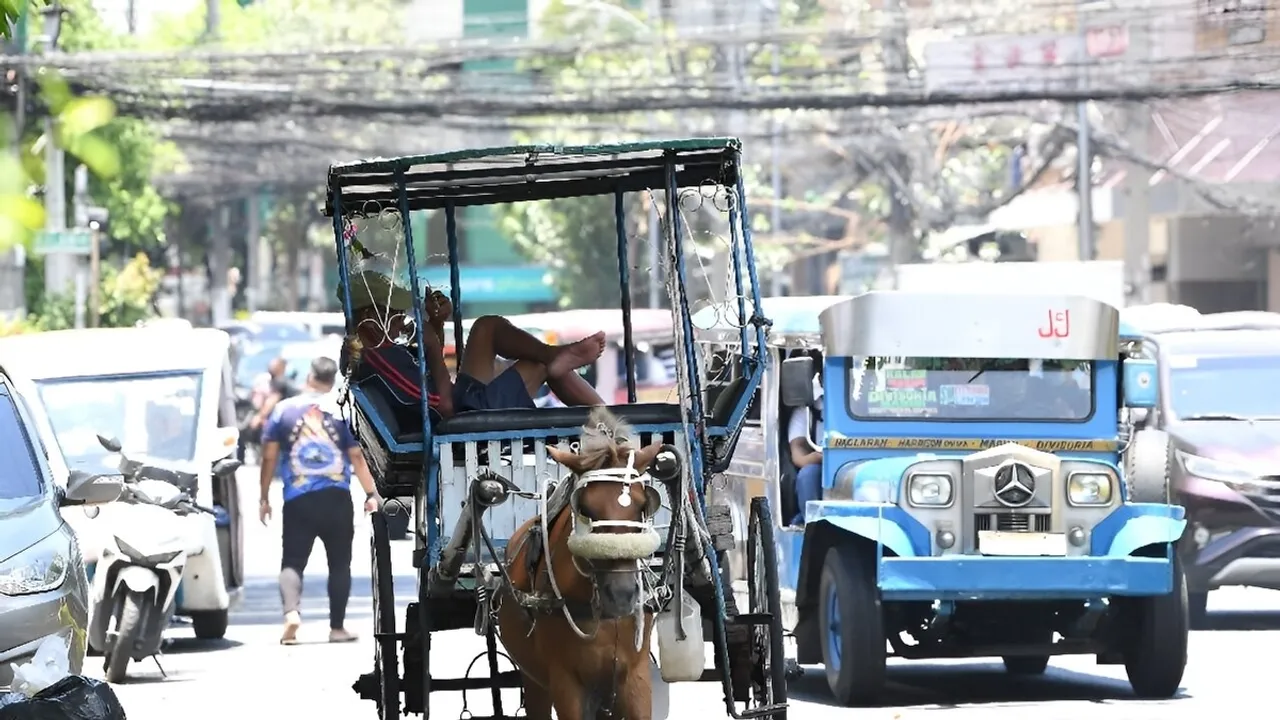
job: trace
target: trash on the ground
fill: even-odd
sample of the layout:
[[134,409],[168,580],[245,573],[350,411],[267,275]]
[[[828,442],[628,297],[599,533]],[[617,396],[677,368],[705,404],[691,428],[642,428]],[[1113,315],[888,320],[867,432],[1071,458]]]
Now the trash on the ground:
[[117,697],[109,684],[86,677],[68,675],[31,697],[19,692],[12,692],[0,697],[0,720],[127,720],[126,714]]
[[39,645],[30,663],[13,665],[13,673],[12,690],[28,697],[32,697],[70,675],[70,647],[66,639],[57,635],[46,637]]

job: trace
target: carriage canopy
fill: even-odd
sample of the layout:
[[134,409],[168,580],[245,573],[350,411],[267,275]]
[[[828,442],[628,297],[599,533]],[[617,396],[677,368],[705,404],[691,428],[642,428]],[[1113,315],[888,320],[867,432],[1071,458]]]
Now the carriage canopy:
[[1072,360],[1115,360],[1118,356],[1119,313],[1116,308],[1093,299],[1073,295],[937,294],[890,291],[875,291],[835,303],[820,314],[824,351],[829,357],[878,356],[911,357],[1024,358]]

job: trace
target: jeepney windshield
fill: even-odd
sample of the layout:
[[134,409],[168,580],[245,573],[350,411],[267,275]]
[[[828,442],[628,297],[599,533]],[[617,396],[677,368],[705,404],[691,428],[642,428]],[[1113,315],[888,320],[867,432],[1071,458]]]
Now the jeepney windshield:
[[1093,413],[1093,367],[1090,361],[1018,359],[873,357],[852,359],[849,372],[849,409],[854,417],[871,420],[909,420],[913,419],[987,421],[1018,420],[1076,422],[1087,420]]

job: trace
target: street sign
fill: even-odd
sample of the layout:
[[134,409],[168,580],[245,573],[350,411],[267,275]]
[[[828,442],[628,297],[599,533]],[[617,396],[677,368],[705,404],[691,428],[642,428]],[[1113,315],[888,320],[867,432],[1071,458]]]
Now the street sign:
[[1079,73],[1084,54],[1084,39],[1077,34],[1067,35],[994,35],[965,37],[930,43],[924,47],[926,92],[971,93],[1024,93],[1049,92],[1076,89],[1080,81]]
[[37,234],[34,250],[37,255],[57,254],[59,253],[66,254],[87,255],[91,254],[92,240],[92,230],[81,228],[51,231],[42,231]]

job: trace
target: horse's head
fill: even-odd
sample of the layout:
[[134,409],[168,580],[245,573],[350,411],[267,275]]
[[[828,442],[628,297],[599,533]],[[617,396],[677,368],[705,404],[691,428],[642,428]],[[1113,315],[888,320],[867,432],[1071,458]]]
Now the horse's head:
[[575,451],[547,448],[551,457],[574,474],[569,502],[573,526],[567,545],[584,570],[594,575],[603,600],[611,605],[633,606],[638,596],[638,561],[653,556],[661,543],[652,519],[661,507],[661,498],[647,471],[662,448],[661,443],[638,448],[634,430],[601,406],[593,410]]

